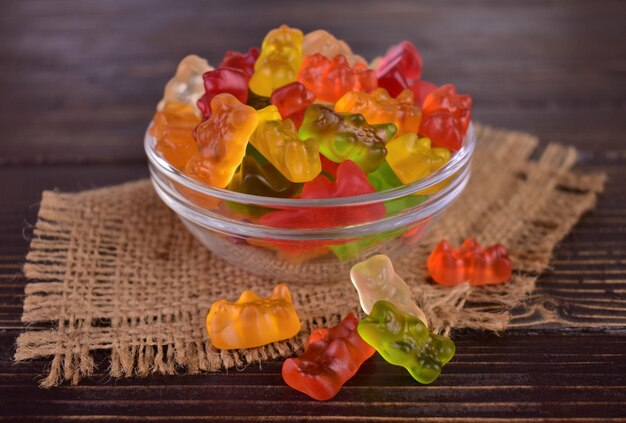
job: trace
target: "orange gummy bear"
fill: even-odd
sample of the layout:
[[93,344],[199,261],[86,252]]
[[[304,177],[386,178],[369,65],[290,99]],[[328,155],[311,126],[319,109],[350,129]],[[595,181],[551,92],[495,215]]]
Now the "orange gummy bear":
[[297,77],[298,81],[314,94],[317,99],[328,102],[334,103],[346,93],[350,91],[361,91],[370,92],[377,87],[377,81],[374,70],[368,69],[364,63],[357,62],[352,68],[344,56],[338,55],[331,60],[320,54],[315,54],[305,57]]
[[430,276],[438,283],[444,285],[457,285],[468,281],[472,285],[487,285],[503,283],[510,279],[512,272],[511,264],[504,246],[499,243],[483,249],[474,238],[469,238],[457,249],[453,249],[446,240],[442,240],[433,250],[427,260],[427,266]]
[[232,94],[224,93],[216,95],[210,102],[212,112],[209,119],[198,125],[197,130],[198,151],[187,164],[185,170],[188,175],[208,184],[220,188],[226,188],[232,179],[245,154],[249,138],[257,127],[258,117],[255,109],[242,103]]
[[367,122],[371,125],[385,123],[392,123],[396,125],[397,129],[396,137],[411,132],[415,133],[419,130],[422,112],[420,108],[414,105],[414,95],[412,91],[408,89],[401,92],[395,99],[389,95],[386,89],[382,88],[378,88],[369,94],[363,92],[353,91],[347,93],[339,99],[335,105],[335,111],[340,112],[357,113],[363,115]]
[[285,284],[277,284],[269,298],[260,298],[253,292],[249,290],[244,291],[236,302],[232,303],[225,300],[220,300],[212,304],[206,320],[206,327],[212,344],[215,348],[226,349],[251,348],[290,338],[296,335],[300,330],[301,324],[294,307],[289,289]]
[[153,118],[153,124],[148,132],[157,140],[156,149],[171,165],[181,170],[184,169],[185,165],[195,154],[197,150],[197,146],[192,134],[193,130],[200,122],[200,117],[196,115],[194,105],[176,101],[166,101],[161,111],[156,112]]

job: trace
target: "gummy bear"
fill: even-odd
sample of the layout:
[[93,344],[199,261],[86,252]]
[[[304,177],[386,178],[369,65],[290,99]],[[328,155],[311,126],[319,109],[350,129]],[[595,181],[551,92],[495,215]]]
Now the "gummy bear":
[[[286,228],[313,229],[325,228],[337,226],[355,225],[380,219],[385,215],[385,208],[380,202],[361,206],[313,207],[300,207],[274,211],[263,216],[260,221],[263,225]],[[333,182],[324,175],[320,175],[311,181],[304,184],[300,195],[301,199],[316,199],[342,197],[361,195],[375,192],[363,171],[353,162],[347,160],[338,165],[336,181]]]
[[450,151],[444,148],[431,148],[431,141],[427,138],[420,138],[414,133],[408,133],[403,136],[395,138],[390,141],[386,144],[387,152],[386,160],[393,172],[403,184],[408,184],[417,180],[425,177],[445,165],[450,159]]
[[424,101],[427,96],[438,87],[436,85],[430,82],[422,80],[418,80],[408,87],[414,93],[414,103],[419,106],[423,108]]
[[186,165],[186,173],[190,176],[198,179],[205,183],[221,188],[228,186],[237,168],[243,159],[249,139],[257,125],[258,118],[255,110],[241,102],[231,94],[226,93],[216,95],[210,102],[212,112],[210,118],[200,124],[197,128],[198,151]]
[[455,285],[468,282],[472,285],[500,284],[510,279],[512,272],[511,264],[504,246],[497,244],[487,248],[482,248],[474,238],[469,238],[457,249],[453,249],[447,241],[443,240],[434,248],[427,260],[427,266],[430,276],[438,283],[444,285]]
[[383,161],[379,167],[375,171],[368,174],[368,178],[369,182],[373,185],[376,191],[382,191],[398,187],[403,185],[402,181],[400,181],[391,168],[387,162],[388,161]]
[[347,381],[354,376],[362,364],[375,353],[375,349],[362,340],[356,329],[359,323],[354,313],[349,313],[338,325],[331,328],[318,328],[313,331],[307,340],[304,353],[297,358],[289,358],[283,363],[282,370],[283,380],[294,389],[304,393],[314,399],[322,401],[333,398]]
[[201,120],[196,114],[193,104],[174,101],[167,101],[162,109],[155,114],[152,125],[149,132],[157,141],[156,150],[172,165],[180,170],[184,169],[185,165],[195,154],[197,150],[196,143],[191,133]]
[[387,152],[384,144],[395,135],[396,129],[395,124],[387,124],[369,125],[361,114],[340,114],[325,106],[314,104],[307,108],[302,125],[299,130],[300,138],[307,138],[312,137],[318,140],[320,144],[320,152],[329,159],[339,163],[345,160],[350,160],[356,163],[366,172],[373,172],[385,158]]
[[336,56],[331,60],[320,54],[314,54],[305,57],[297,77],[298,81],[305,85],[315,96],[318,100],[334,103],[346,93],[350,91],[361,91],[370,92],[377,88],[376,74],[373,70],[368,69],[366,65],[360,62],[351,67],[345,57],[341,55]]
[[406,40],[396,45],[390,47],[380,62],[376,72],[379,77],[386,74],[393,69],[398,69],[407,82],[412,82],[420,79],[423,65],[422,57],[416,47],[410,42]]
[[273,290],[271,295],[267,298],[258,297],[254,292],[248,290],[244,291],[236,302],[232,303],[225,300],[220,300],[212,304],[206,319],[206,327],[213,347],[223,349],[253,348],[293,337],[300,331],[301,324],[293,304],[291,295],[288,288],[285,284],[277,284]]
[[[385,201],[383,203],[386,209],[386,216],[394,216],[399,213],[403,212],[424,202],[429,198],[427,194],[431,194],[439,190],[426,189],[413,194],[411,194]],[[368,174],[368,179],[376,189],[377,191],[381,191],[398,187],[403,185],[385,160],[375,172]],[[436,185],[435,187],[440,188]]]
[[338,39],[328,32],[320,29],[307,33],[304,37],[302,47],[302,52],[304,56],[310,56],[318,53],[331,60],[340,55],[344,56],[352,67],[358,62],[366,64],[366,60],[362,57],[353,53],[349,45],[344,41]]
[[180,102],[194,105],[204,92],[204,88],[202,76],[204,73],[213,69],[204,58],[194,55],[189,55],[182,59],[177,68],[176,74],[167,83],[164,90],[164,95],[157,108],[161,111],[167,102]]
[[[377,191],[382,191],[402,186],[403,184],[394,173],[387,161],[385,161],[373,172],[368,174],[368,179]],[[406,195],[402,197],[384,201],[384,205],[386,209],[386,216],[393,216],[401,212],[420,204],[428,199],[427,193],[422,191],[416,194]]]
[[271,197],[286,198],[291,197],[300,191],[301,184],[297,184],[290,181],[283,176],[281,172],[270,163],[261,164],[251,155],[246,155],[243,160],[239,169],[228,186],[229,190],[252,195]]
[[378,88],[370,94],[354,91],[349,92],[339,99],[335,105],[335,111],[340,112],[358,113],[362,115],[369,124],[394,123],[397,128],[396,136],[400,136],[406,133],[412,132],[416,133],[419,130],[421,117],[421,109],[414,105],[414,98],[412,90],[404,90],[394,100],[384,88]]
[[366,314],[370,314],[375,303],[380,300],[384,300],[392,303],[401,311],[412,315],[419,318],[422,322],[427,323],[427,319],[422,311],[412,300],[412,293],[408,285],[396,274],[391,261],[386,255],[376,255],[364,261],[358,263],[353,266],[350,272],[350,278],[358,293],[361,307]]
[[374,304],[370,314],[361,320],[358,326],[358,333],[367,343],[374,347],[387,362],[406,368],[414,379],[423,384],[432,383],[440,374],[443,366],[455,355],[455,344],[447,337],[432,334],[420,319],[412,315],[403,312],[390,302],[382,300]]
[[303,33],[298,29],[294,29],[282,24],[279,28],[271,30],[266,36],[263,41],[260,55],[255,64],[255,70],[249,82],[250,89],[258,95],[269,97],[275,89],[293,81],[294,81],[302,63],[302,49]]
[[391,96],[395,97],[402,91],[407,88],[421,77],[421,72],[423,64],[421,56],[415,46],[407,40],[402,42],[390,48],[380,62],[376,72],[379,86],[388,90]]
[[223,93],[228,93],[233,95],[241,102],[245,104],[248,98],[248,78],[243,70],[231,68],[219,68],[212,71],[206,72],[203,76],[205,92],[198,101],[197,105],[206,120],[211,116],[211,101],[217,95]]
[[336,180],[339,163],[332,161],[327,158],[322,154],[320,154],[320,158],[322,169],[322,173],[326,176],[333,181]]
[[[314,138],[299,138],[294,123],[290,120],[279,120],[280,116],[273,105],[259,111],[259,123],[249,142],[291,182],[304,182],[309,181],[316,177],[321,171],[321,164],[319,154],[319,143]],[[278,119],[274,116],[264,116],[273,113],[272,109],[278,115]]]
[[333,244],[328,247],[331,251],[339,260],[344,261],[351,260],[364,253],[366,249],[372,249],[384,241],[395,238],[404,230],[401,229],[393,229],[393,230],[367,235],[345,242]]
[[306,108],[314,102],[315,98],[314,94],[310,91],[302,84],[296,81],[283,86],[275,90],[272,94],[270,98],[271,103],[276,106],[284,120],[289,119],[294,123],[297,129],[301,125]]
[[390,95],[394,97],[400,94],[401,92],[410,87],[410,85],[398,70],[394,69],[379,78],[378,76],[377,83],[378,87],[386,89]]
[[433,91],[425,98],[423,106],[423,115],[419,133],[424,136],[430,138],[434,146],[447,148],[454,151],[459,150],[462,145],[463,139],[470,122],[472,101],[470,96],[457,94],[453,85],[448,84],[440,87]]
[[445,110],[451,113],[460,121],[462,135],[466,132],[470,122],[471,116],[472,98],[468,95],[463,95],[457,94],[454,86],[450,84],[446,84],[430,92],[424,101],[423,110],[425,114]]
[[227,51],[218,67],[219,68],[233,68],[241,70],[250,78],[254,72],[254,67],[255,63],[258,58],[260,53],[259,49],[255,47],[251,47],[246,54],[235,51]]

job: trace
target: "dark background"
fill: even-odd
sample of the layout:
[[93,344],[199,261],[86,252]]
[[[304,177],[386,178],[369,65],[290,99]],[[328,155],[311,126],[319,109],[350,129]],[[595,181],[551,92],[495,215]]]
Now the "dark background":
[[[152,419],[224,420],[224,416],[281,421],[309,417],[318,421],[391,419],[448,422],[526,422],[541,417],[553,421],[626,421],[626,1],[401,1],[293,2],[111,1],[10,0],[0,4],[0,420],[56,420],[60,417],[91,420],[131,420],[150,415]],[[319,404],[283,385],[278,362],[210,375],[109,380],[103,355],[99,373],[77,387],[63,386],[45,392],[36,387],[47,360],[15,365],[12,361],[15,337],[25,328],[20,319],[25,280],[20,272],[42,189],[80,190],[147,176],[141,139],[164,87],[182,56],[194,52],[217,64],[226,49],[244,50],[260,43],[267,31],[283,22],[307,31],[324,27],[370,60],[401,39],[413,40],[425,58],[424,78],[439,84],[450,82],[473,97],[476,122],[534,133],[542,139],[576,146],[580,153],[578,170],[607,172],[610,178],[596,210],[587,214],[556,250],[550,271],[543,275],[532,301],[543,305],[534,330],[511,330],[500,336],[471,332],[455,333],[458,354],[431,386],[417,386],[402,369],[388,366],[379,358],[369,360],[333,401]]]

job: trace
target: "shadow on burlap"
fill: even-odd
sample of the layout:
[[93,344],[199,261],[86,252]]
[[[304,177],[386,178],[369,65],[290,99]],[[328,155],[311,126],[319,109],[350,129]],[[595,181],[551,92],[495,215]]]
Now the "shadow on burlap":
[[[304,329],[290,340],[248,350],[222,351],[212,348],[203,321],[212,302],[223,297],[234,301],[243,289],[250,288],[265,297],[277,281],[255,277],[213,256],[189,234],[174,214],[158,198],[147,180],[72,194],[44,191],[34,235],[23,273],[35,282],[26,285],[23,322],[50,322],[50,330],[28,330],[17,339],[16,361],[52,356],[50,371],[40,385],[49,388],[67,379],[75,384],[94,371],[93,350],[110,350],[110,376],[207,372],[290,356],[300,351],[312,327],[335,324],[349,311],[358,311],[358,299],[346,273],[333,284],[292,284],[290,288]],[[553,246],[566,234],[584,212],[594,206],[596,194],[602,190],[605,176],[570,171],[576,157],[575,149],[550,143],[535,161],[530,159],[539,142],[531,135],[479,126],[471,180],[466,190],[412,253],[395,264],[398,272],[412,288],[417,302],[429,319],[429,327],[436,333],[448,333],[452,327],[502,331],[508,326],[511,308],[519,304],[533,290],[538,274],[547,267]],[[502,243],[508,247],[514,269],[512,281],[500,286],[474,288],[466,285],[451,288],[438,286],[429,281],[424,267],[427,254],[438,240],[446,237],[454,246],[471,235],[483,244]]]

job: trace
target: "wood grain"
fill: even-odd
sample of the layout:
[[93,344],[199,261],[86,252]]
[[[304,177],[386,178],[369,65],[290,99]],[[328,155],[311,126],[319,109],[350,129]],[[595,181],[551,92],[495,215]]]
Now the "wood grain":
[[[176,4],[162,0],[83,2],[76,0],[8,0],[0,3],[0,237],[0,421],[170,421],[176,419],[188,421],[334,421],[525,422],[626,422],[626,95],[626,5],[623,1],[539,0],[534,2],[479,0],[471,2],[394,0],[383,2],[349,0],[344,2],[257,2],[234,0],[224,3],[192,0]],[[104,355],[98,356],[99,371],[79,387],[65,386],[42,392],[36,384],[46,365],[45,359],[16,365],[12,361],[15,337],[25,328],[20,319],[25,281],[20,272],[42,189],[82,190],[147,176],[140,140],[164,85],[181,56],[197,52],[216,64],[226,48],[242,50],[259,43],[266,30],[283,22],[308,30],[324,27],[348,41],[356,51],[370,58],[383,53],[388,45],[408,37],[417,44],[425,59],[424,77],[438,83],[452,82],[475,98],[474,116],[479,122],[536,133],[543,141],[556,141],[578,147],[580,170],[608,172],[609,180],[595,210],[587,214],[555,251],[550,270],[541,276],[530,307],[517,310],[515,324],[537,323],[532,330],[510,330],[501,336],[472,332],[455,333],[458,352],[441,377],[431,386],[416,386],[401,369],[372,358],[333,402],[316,403],[282,385],[279,362],[216,374],[108,380]]]

